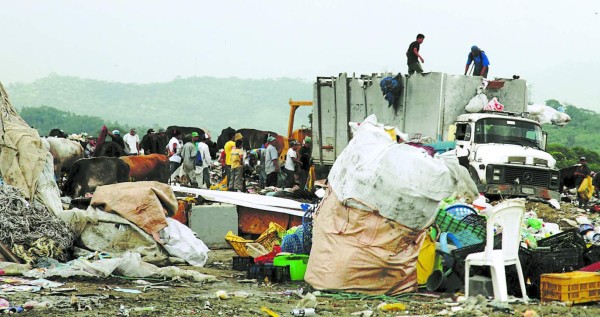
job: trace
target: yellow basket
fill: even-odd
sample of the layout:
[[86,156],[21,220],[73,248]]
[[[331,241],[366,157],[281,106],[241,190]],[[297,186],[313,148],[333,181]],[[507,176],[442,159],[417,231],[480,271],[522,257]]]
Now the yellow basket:
[[279,232],[285,232],[285,229],[276,223],[271,222],[268,229],[263,232],[255,241],[245,239],[241,237],[234,235],[230,230],[225,237],[225,239],[229,245],[233,248],[237,255],[242,257],[246,257],[250,256],[247,250],[246,244],[254,242],[258,243],[264,247],[268,252],[272,251],[275,244],[279,244]]
[[596,301],[600,301],[600,273],[592,272],[567,272],[569,273],[549,274],[542,274],[541,277],[540,297],[542,302],[555,301],[560,301],[573,304]]

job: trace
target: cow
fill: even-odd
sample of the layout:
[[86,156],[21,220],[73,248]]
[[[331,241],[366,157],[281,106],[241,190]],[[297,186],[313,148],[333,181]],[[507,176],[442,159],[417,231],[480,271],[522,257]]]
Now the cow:
[[48,135],[50,137],[66,138],[68,137],[67,132],[66,134],[63,130],[56,128],[55,128],[51,130]]
[[261,148],[266,141],[267,136],[271,135],[276,138],[274,145],[280,154],[284,148],[286,143],[286,139],[274,132],[270,131],[265,131],[253,129],[243,129],[235,130],[229,127],[222,130],[221,134],[218,138],[217,145],[220,149],[224,147],[225,143],[229,140],[230,133],[240,133],[243,137],[243,149],[254,149]]
[[98,157],[96,158],[84,158],[75,162],[62,188],[63,195],[69,196],[73,198],[81,197],[88,193],[95,191],[97,186],[126,182],[129,180],[129,166],[122,160],[118,158],[108,157]]
[[571,189],[575,187],[577,177],[574,174],[576,170],[576,169],[581,165],[577,164],[576,165],[570,166],[559,170],[559,191],[562,192],[565,190]]
[[120,157],[129,167],[129,176],[130,180],[139,181],[158,181],[164,183],[168,183],[169,173],[169,160],[166,155],[160,154],[149,154],[151,155],[135,156],[124,156]]
[[217,148],[219,149],[223,149],[226,142],[229,141],[230,137],[229,136],[236,133],[236,130],[230,127],[229,127],[222,130],[221,133],[217,139]]
[[548,123],[559,126],[566,126],[571,120],[570,116],[563,112],[561,112],[549,106],[536,104],[526,106],[532,120],[536,120],[542,124],[548,124]]
[[62,138],[54,137],[42,138],[42,142],[48,142],[48,149],[53,158],[55,179],[60,180],[63,172],[67,173],[76,161],[84,157],[84,149],[78,142]]
[[92,155],[94,157],[113,157],[117,158],[126,155],[125,151],[124,150],[118,143],[111,141],[107,142],[105,142],[100,145],[97,146]]
[[[182,136],[184,136],[193,132],[197,133],[201,136],[209,132],[203,129],[192,127],[173,126],[169,126],[166,130],[166,134],[170,140],[173,135],[173,131],[177,130],[177,131],[181,132]],[[219,147],[212,140],[208,140],[207,145],[208,145],[210,154],[213,159],[216,159]]]

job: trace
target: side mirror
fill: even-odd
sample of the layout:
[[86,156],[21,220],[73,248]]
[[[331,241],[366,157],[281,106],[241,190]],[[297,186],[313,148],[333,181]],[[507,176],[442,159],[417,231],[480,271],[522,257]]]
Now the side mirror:
[[547,138],[547,132],[543,131],[542,134],[542,150],[544,151],[546,150]]

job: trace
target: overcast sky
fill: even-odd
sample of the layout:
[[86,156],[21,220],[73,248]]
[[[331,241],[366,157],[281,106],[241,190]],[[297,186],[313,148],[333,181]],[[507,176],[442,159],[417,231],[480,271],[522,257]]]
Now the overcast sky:
[[469,49],[474,44],[485,50],[490,60],[490,77],[510,77],[516,73],[532,84],[532,100],[538,103],[550,98],[600,112],[600,90],[596,81],[600,66],[600,0],[577,1],[553,0],[452,1],[402,0],[387,1],[343,0],[336,1],[248,0],[205,1],[105,0],[56,1],[0,0],[0,79],[3,83],[30,82],[53,73],[110,81],[143,83],[172,81],[176,77],[203,76],[253,78],[293,77],[312,81],[315,77],[336,75],[341,72],[364,74],[387,71],[406,73],[406,48],[419,32],[427,36],[421,47],[425,70],[462,74]]

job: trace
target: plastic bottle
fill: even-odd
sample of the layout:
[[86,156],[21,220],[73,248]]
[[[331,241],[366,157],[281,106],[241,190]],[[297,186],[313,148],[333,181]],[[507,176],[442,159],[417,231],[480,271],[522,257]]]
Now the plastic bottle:
[[304,308],[302,309],[294,309],[289,313],[293,316],[316,316],[315,309],[313,308]]
[[527,222],[529,227],[531,227],[537,230],[541,229],[542,227],[542,220],[535,218],[529,218]]

